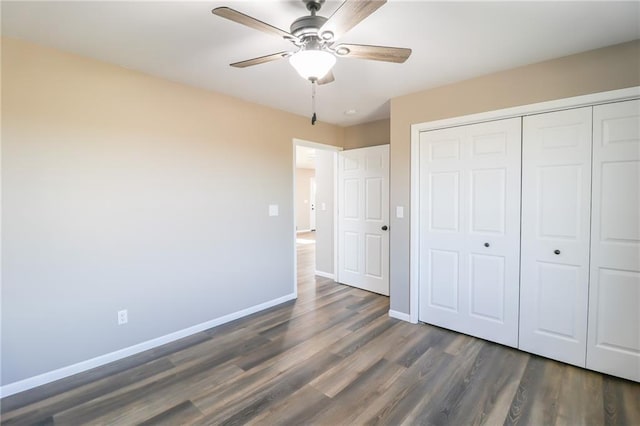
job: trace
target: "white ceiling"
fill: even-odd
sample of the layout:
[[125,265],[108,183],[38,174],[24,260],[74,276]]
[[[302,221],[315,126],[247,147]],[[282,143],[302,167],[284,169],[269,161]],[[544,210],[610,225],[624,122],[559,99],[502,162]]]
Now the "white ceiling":
[[[336,82],[318,88],[317,111],[319,120],[341,125],[349,125],[389,117],[389,98],[501,70],[640,38],[640,2],[589,1],[585,2],[483,2],[390,1],[339,40],[353,43],[410,47],[414,52],[405,64],[398,64],[339,58],[334,70]],[[211,8],[226,5],[286,30],[294,19],[308,13],[300,1],[142,1],[2,1],[2,34],[65,50],[190,85],[228,94],[250,101],[307,116],[311,113],[311,85],[297,75],[286,59],[243,69],[230,68],[230,63],[293,48],[290,43],[213,15]],[[327,17],[339,6],[340,2],[328,0],[320,14]],[[358,112],[353,115],[344,115],[350,108]]]

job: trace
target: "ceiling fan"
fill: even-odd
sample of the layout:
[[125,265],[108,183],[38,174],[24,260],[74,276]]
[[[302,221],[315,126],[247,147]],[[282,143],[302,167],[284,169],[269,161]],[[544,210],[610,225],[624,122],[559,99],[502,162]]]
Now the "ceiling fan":
[[339,38],[386,3],[386,0],[345,0],[330,18],[317,15],[325,0],[302,0],[310,14],[297,19],[290,25],[290,33],[228,7],[219,7],[212,10],[214,14],[260,31],[283,38],[293,43],[297,50],[279,52],[230,64],[232,67],[241,68],[260,64],[284,58],[289,58],[290,63],[302,77],[318,84],[330,83],[335,79],[331,70],[336,61],[336,57],[355,58],[400,63],[406,62],[411,53],[411,49],[357,44],[335,43]]

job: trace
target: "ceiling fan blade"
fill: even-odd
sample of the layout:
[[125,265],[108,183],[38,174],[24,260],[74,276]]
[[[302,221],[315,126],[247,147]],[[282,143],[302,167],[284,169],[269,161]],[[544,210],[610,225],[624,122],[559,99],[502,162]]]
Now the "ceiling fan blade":
[[[355,44],[339,44],[334,48],[338,55],[342,57],[364,59],[381,61],[399,63],[403,63],[408,59],[412,52],[412,50],[408,48],[402,48],[382,46],[365,45]],[[341,53],[341,50],[345,52],[347,53]]]
[[[335,40],[343,35],[386,3],[387,0],[345,0],[344,2],[325,23],[318,32],[325,40]],[[332,38],[328,34],[324,36],[324,33],[332,33]]]
[[291,55],[291,52],[284,51],[276,53],[255,58],[251,59],[230,64],[230,66],[238,68],[243,68],[264,63],[269,62],[287,57]]
[[318,86],[319,85],[322,85],[330,83],[336,80],[331,70],[325,76],[317,81]]
[[266,23],[228,7],[219,7],[212,10],[212,13],[216,15],[230,20],[263,32],[283,38],[290,39],[295,39],[295,37],[289,33],[285,31]]

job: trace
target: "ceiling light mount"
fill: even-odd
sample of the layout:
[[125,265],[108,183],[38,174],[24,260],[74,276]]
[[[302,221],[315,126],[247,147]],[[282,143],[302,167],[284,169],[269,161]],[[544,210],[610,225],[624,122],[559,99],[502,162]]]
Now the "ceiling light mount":
[[320,10],[322,6],[325,2],[325,0],[302,0],[305,4],[307,9],[313,14],[314,14]]

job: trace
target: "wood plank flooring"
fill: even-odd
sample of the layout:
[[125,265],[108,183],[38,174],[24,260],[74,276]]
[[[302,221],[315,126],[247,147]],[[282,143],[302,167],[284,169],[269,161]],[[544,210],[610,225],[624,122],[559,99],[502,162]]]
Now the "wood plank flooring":
[[[318,425],[426,424],[433,425],[501,424],[548,425],[640,425],[640,384],[599,374],[428,325],[413,325],[387,317],[389,299],[314,276],[314,244],[298,244],[299,299],[282,305],[99,368],[1,400],[2,425],[58,424],[177,425],[187,424]],[[313,239],[312,234],[299,237]]]

